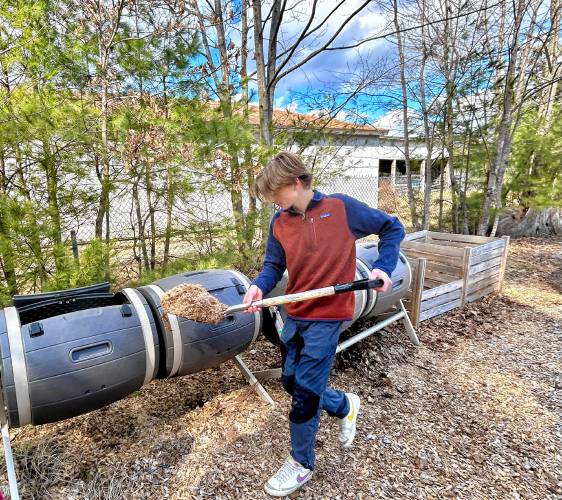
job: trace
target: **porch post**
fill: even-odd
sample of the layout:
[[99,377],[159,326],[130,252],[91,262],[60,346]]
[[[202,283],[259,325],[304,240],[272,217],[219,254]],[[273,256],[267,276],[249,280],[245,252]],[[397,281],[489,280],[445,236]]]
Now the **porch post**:
[[372,158],[372,163],[373,173],[375,180],[375,188],[373,204],[372,206],[375,208],[378,208],[379,194],[380,171],[379,168],[379,159],[377,156],[376,158]]

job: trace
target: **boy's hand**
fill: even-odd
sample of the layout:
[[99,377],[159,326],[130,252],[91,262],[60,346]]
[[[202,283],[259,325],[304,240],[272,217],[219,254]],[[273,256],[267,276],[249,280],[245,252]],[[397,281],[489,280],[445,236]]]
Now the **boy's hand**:
[[[243,302],[245,304],[249,304],[258,300],[262,300],[263,296],[262,290],[255,285],[251,285],[244,297]],[[249,307],[245,312],[255,313],[261,308],[253,306],[255,307]]]
[[375,291],[380,292],[385,292],[391,287],[392,283],[388,275],[384,271],[375,268],[371,272],[369,276],[369,280],[382,279],[384,282],[383,286],[375,289]]

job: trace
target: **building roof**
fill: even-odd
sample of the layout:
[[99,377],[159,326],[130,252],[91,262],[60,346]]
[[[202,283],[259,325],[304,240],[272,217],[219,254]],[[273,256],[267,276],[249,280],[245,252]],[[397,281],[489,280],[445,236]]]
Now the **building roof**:
[[[387,135],[388,129],[373,126],[369,124],[356,124],[336,119],[332,119],[328,116],[320,116],[313,114],[304,114],[298,113],[285,109],[275,108],[273,112],[273,123],[275,127],[288,129],[295,128],[305,129],[311,126],[323,127],[328,132],[353,132],[368,133],[378,135]],[[251,124],[259,125],[259,107],[255,104],[249,104],[249,120]]]
[[[389,129],[368,124],[357,124],[332,118],[328,114],[324,115],[319,115],[311,113],[306,114],[294,112],[287,109],[274,108],[273,113],[273,124],[276,129],[307,129],[314,127],[319,129],[323,128],[328,133],[353,133],[363,135],[369,135],[388,136]],[[254,103],[249,103],[248,109],[249,113],[248,119],[251,125],[259,125],[259,105]],[[219,106],[219,101],[209,101],[205,104],[214,109]],[[240,113],[239,107],[235,113]]]

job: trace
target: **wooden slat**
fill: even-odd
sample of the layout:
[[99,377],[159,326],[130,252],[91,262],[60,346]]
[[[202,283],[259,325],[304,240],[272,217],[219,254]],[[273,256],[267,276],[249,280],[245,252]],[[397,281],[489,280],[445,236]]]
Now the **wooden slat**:
[[461,299],[461,307],[465,305],[466,301],[466,295],[467,283],[469,278],[470,272],[469,273],[470,261],[472,252],[472,248],[465,248],[462,265],[462,274],[461,278],[463,282],[462,288]]
[[450,302],[461,297],[461,290],[457,289],[446,293],[442,294],[428,300],[422,301],[421,306],[421,310],[422,312],[436,307],[443,304]]
[[468,287],[467,296],[479,290],[484,289],[490,286],[495,284],[497,288],[499,284],[499,275],[498,274],[489,276],[475,283],[469,285]]
[[424,282],[424,293],[429,291],[435,288],[435,287],[446,286],[443,283],[435,281],[432,280],[427,277],[425,277]]
[[484,296],[494,292],[496,289],[497,284],[495,284],[490,286],[483,289],[478,290],[467,296],[467,301],[473,301],[478,299]]
[[[459,248],[445,246],[428,243],[415,242],[407,241],[403,241],[401,245],[403,249],[410,249],[431,254],[446,255],[444,256],[462,257],[463,253],[463,250]],[[499,240],[502,242],[504,240]]]
[[485,253],[471,257],[471,259],[470,263],[473,264],[477,264],[495,257],[502,256],[504,253],[505,249],[501,247],[499,247]]
[[475,265],[471,265],[469,271],[470,276],[487,269],[501,265],[502,261],[502,257],[495,257],[495,258],[485,261]]
[[456,276],[449,275],[444,273],[434,272],[430,269],[426,267],[425,276],[425,277],[437,282],[444,283],[449,283],[457,280],[460,279]]
[[427,269],[433,272],[438,272],[454,276],[458,278],[462,276],[462,268],[459,266],[454,266],[445,264],[438,262],[427,262]]
[[501,266],[498,266],[491,268],[476,274],[470,276],[468,280],[468,284],[471,285],[480,281],[490,276],[494,276],[499,275],[499,274],[501,270]]
[[453,241],[439,240],[434,240],[430,239],[429,238],[428,243],[444,246],[458,247],[460,248],[475,247],[479,245],[478,243],[460,242]]
[[422,295],[422,301],[427,300],[434,297],[453,290],[460,289],[463,283],[462,280],[457,280],[457,281],[438,286],[429,290],[425,290]]
[[420,316],[420,321],[423,321],[432,317],[442,314],[455,308],[460,305],[460,298],[426,311],[423,311]]
[[407,233],[404,240],[407,241],[421,240],[424,241],[427,233],[429,231],[425,230],[421,230],[423,231],[419,231],[412,233]]
[[502,263],[500,275],[499,280],[499,284],[498,291],[501,292],[503,287],[505,272],[507,264],[507,260],[509,251],[510,236],[503,236],[502,238],[505,242],[504,253],[502,257]]
[[424,286],[426,267],[426,260],[422,258],[420,259],[415,259],[416,263],[416,271],[412,275],[412,297],[411,320],[415,328],[419,327],[420,307],[422,299]]
[[490,242],[474,248],[472,252],[472,256],[474,257],[488,252],[496,248],[503,248],[506,242],[502,239],[498,239]]
[[430,240],[435,239],[446,240],[460,242],[464,242],[480,244],[484,244],[494,240],[495,238],[486,237],[482,236],[468,235],[459,234],[428,231],[427,233]]
[[456,266],[460,267],[462,263],[462,257],[456,256],[442,255],[434,253],[420,251],[416,249],[408,249],[402,248],[403,253],[408,257],[415,258],[425,258],[429,262],[439,262],[448,265]]

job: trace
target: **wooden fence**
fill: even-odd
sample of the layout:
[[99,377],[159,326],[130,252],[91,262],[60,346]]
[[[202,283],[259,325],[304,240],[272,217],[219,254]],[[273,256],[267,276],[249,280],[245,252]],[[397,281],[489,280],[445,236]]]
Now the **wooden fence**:
[[402,252],[408,257],[412,270],[413,277],[410,291],[406,298],[412,321],[416,327],[420,322],[458,307],[462,307],[466,302],[476,300],[490,293],[501,290],[506,265],[509,242],[509,237],[496,238],[425,231],[421,231],[407,235],[401,246]]

